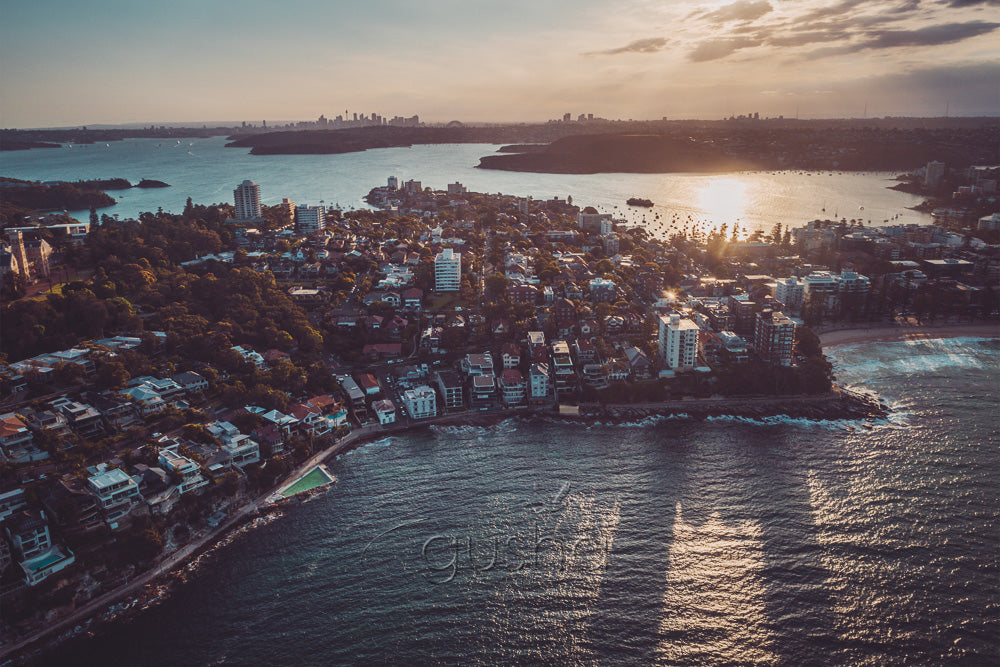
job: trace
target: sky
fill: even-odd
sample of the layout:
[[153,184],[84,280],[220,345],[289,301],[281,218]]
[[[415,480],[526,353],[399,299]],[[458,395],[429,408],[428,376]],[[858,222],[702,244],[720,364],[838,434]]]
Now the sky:
[[166,3],[137,0],[0,0],[0,127],[50,127],[147,122],[269,121],[307,120],[344,113],[418,116],[429,122],[541,121],[584,112],[611,119],[684,118],[713,119],[742,114],[811,118],[1000,114],[1000,0],[492,0],[281,0],[172,0]]

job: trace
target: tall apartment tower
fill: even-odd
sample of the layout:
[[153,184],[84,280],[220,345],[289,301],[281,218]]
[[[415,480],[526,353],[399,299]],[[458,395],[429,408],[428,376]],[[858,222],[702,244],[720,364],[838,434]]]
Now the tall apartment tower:
[[295,207],[295,222],[296,232],[301,235],[306,235],[316,233],[325,230],[325,209],[321,206],[311,206],[301,205]]
[[700,329],[696,323],[689,319],[682,319],[677,313],[667,316],[660,316],[658,344],[660,355],[669,368],[675,370],[690,370],[696,367],[698,349],[698,334]]
[[935,161],[931,161],[926,165],[925,172],[925,185],[932,187],[939,185],[945,174],[945,165],[943,162]]
[[793,366],[793,350],[795,325],[793,321],[780,312],[775,312],[770,309],[766,309],[756,314],[756,323],[754,337],[754,345],[757,355],[764,361],[776,366]]
[[457,253],[451,248],[445,248],[436,256],[434,261],[435,267],[435,291],[456,291],[460,289],[461,279],[461,253]]
[[260,201],[259,186],[250,180],[246,180],[234,190],[235,208],[235,216],[237,220],[253,220],[262,218],[262,213]]

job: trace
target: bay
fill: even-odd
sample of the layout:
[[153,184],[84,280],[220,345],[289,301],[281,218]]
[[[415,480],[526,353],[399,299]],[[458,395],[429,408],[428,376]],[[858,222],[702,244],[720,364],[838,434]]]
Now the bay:
[[[476,169],[480,157],[496,152],[498,146],[483,144],[426,145],[334,155],[250,155],[248,148],[225,148],[225,137],[171,141],[146,139],[0,153],[0,175],[29,180],[75,180],[122,177],[135,183],[144,178],[165,181],[171,188],[110,192],[119,203],[100,212],[130,219],[145,211],[181,212],[188,197],[198,204],[233,203],[233,189],[246,178],[260,185],[262,202],[271,205],[286,197],[298,203],[359,208],[367,206],[362,199],[372,187],[385,184],[389,175],[421,181],[424,186],[440,189],[458,180],[474,191],[544,199],[572,196],[575,204],[594,206],[638,225],[644,217],[655,235],[667,232],[653,223],[676,220],[677,226],[737,224],[747,230],[762,229],[769,232],[775,223],[797,227],[812,219],[859,219],[876,226],[889,222],[930,224],[930,215],[907,209],[920,203],[921,198],[886,188],[894,182],[889,173],[779,172],[744,172],[728,174],[609,174],[575,175],[523,173]],[[631,196],[653,200],[654,209],[628,208],[624,202]],[[71,214],[85,221],[87,211],[76,211]]]

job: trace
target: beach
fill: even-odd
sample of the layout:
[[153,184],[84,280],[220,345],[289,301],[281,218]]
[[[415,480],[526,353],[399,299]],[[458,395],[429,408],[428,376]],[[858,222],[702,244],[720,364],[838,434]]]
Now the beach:
[[945,323],[936,325],[926,325],[906,324],[848,328],[817,332],[824,347],[847,345],[878,341],[893,341],[969,337],[1000,338],[1000,323]]

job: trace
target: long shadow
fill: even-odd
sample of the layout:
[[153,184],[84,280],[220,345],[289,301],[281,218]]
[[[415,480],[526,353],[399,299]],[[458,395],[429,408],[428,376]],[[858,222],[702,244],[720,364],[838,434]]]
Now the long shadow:
[[830,587],[831,572],[824,562],[825,550],[821,542],[816,510],[813,506],[808,481],[809,467],[797,442],[808,435],[798,429],[780,427],[766,440],[749,443],[745,451],[746,480],[744,507],[753,508],[760,526],[763,557],[762,581],[765,593],[764,604],[769,634],[772,638],[770,648],[782,664],[809,665],[829,664],[844,647],[837,631],[838,622]]
[[690,437],[698,428],[698,424],[668,423],[637,436],[651,441],[650,450],[632,460],[614,476],[613,483],[621,490],[618,522],[597,594],[588,611],[587,626],[582,642],[590,658],[600,663],[650,664],[655,658],[660,635],[664,573],[669,560],[676,508],[685,484]]

